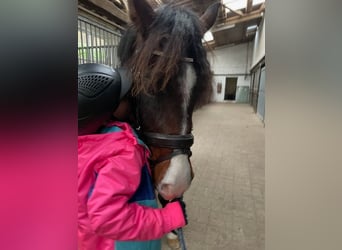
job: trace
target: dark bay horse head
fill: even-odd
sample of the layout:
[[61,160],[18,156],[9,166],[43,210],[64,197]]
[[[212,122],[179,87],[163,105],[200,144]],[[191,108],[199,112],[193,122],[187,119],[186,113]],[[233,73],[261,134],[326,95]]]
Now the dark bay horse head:
[[154,183],[159,193],[167,200],[179,197],[189,188],[193,175],[190,159],[191,152],[190,148],[193,142],[192,129],[192,114],[194,110],[209,102],[212,92],[212,75],[205,49],[202,44],[202,38],[205,32],[214,24],[220,4],[216,3],[208,7],[202,17],[185,8],[168,4],[153,10],[146,0],[129,0],[128,4],[132,23],[122,38],[119,47],[119,55],[122,66],[131,70],[133,82],[132,94],[136,106],[135,117],[144,140],[151,150],[151,164]]

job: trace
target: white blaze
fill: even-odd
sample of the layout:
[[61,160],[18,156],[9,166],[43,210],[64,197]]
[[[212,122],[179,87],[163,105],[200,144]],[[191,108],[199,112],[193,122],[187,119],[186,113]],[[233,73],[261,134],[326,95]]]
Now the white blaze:
[[[186,154],[177,155],[171,158],[169,167],[166,172],[164,177],[157,187],[160,194],[166,199],[172,199],[180,196],[189,188],[191,181],[191,169],[187,153]],[[187,112],[190,100],[191,94],[192,89],[195,84],[196,80],[196,74],[194,69],[192,63],[185,63],[185,73],[180,80],[183,82],[183,100],[182,107],[183,117],[181,130],[181,134],[187,134],[187,124],[188,112]]]
[[186,134],[187,126],[187,118],[188,114],[187,112],[190,100],[191,95],[191,91],[196,81],[196,74],[194,69],[192,63],[186,63],[185,66],[185,73],[183,77],[182,82],[184,82],[183,87],[183,101],[182,105],[183,117],[181,134]]

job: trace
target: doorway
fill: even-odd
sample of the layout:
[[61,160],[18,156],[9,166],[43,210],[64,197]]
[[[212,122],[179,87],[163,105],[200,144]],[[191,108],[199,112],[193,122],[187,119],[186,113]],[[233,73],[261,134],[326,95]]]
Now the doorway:
[[226,77],[225,92],[224,100],[235,100],[236,96],[237,82],[238,78],[236,77]]
[[261,69],[260,75],[260,79],[258,95],[257,112],[259,115],[262,121],[264,121],[265,115],[265,67],[264,65]]

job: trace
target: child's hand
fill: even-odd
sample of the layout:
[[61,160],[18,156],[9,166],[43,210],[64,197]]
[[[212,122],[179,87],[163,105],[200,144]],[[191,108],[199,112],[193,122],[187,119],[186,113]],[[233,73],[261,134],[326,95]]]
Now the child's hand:
[[188,223],[187,215],[186,210],[186,205],[183,200],[182,198],[177,198],[171,201],[172,202],[179,202],[180,205],[182,209],[183,214],[185,221],[185,225],[189,224]]
[[177,198],[171,201],[168,201],[163,198],[159,193],[158,195],[158,199],[162,206],[163,207],[164,207],[170,202],[179,202],[180,206],[181,206],[182,210],[186,225],[188,224],[186,209],[186,205],[183,200],[182,198]]
[[165,200],[158,192],[158,199],[163,208],[170,202],[166,200]]

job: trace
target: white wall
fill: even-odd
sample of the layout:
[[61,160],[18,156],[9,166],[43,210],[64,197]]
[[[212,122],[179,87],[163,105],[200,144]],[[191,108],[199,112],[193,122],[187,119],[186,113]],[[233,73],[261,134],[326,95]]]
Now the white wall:
[[251,67],[255,66],[265,55],[265,20],[264,17],[260,24],[256,33],[253,46],[253,54],[252,63]]
[[[250,78],[248,75],[246,78],[245,74],[249,74],[249,70],[251,66],[253,49],[253,42],[241,44],[234,46],[228,46],[216,48],[212,53],[208,52],[208,57],[211,67],[214,72],[214,82],[213,80],[214,93],[211,101],[219,102],[224,101],[225,85],[226,77],[238,77],[237,86],[250,86]],[[220,94],[217,93],[217,84],[222,82],[222,89]],[[247,47],[248,49],[248,61],[247,58]]]

